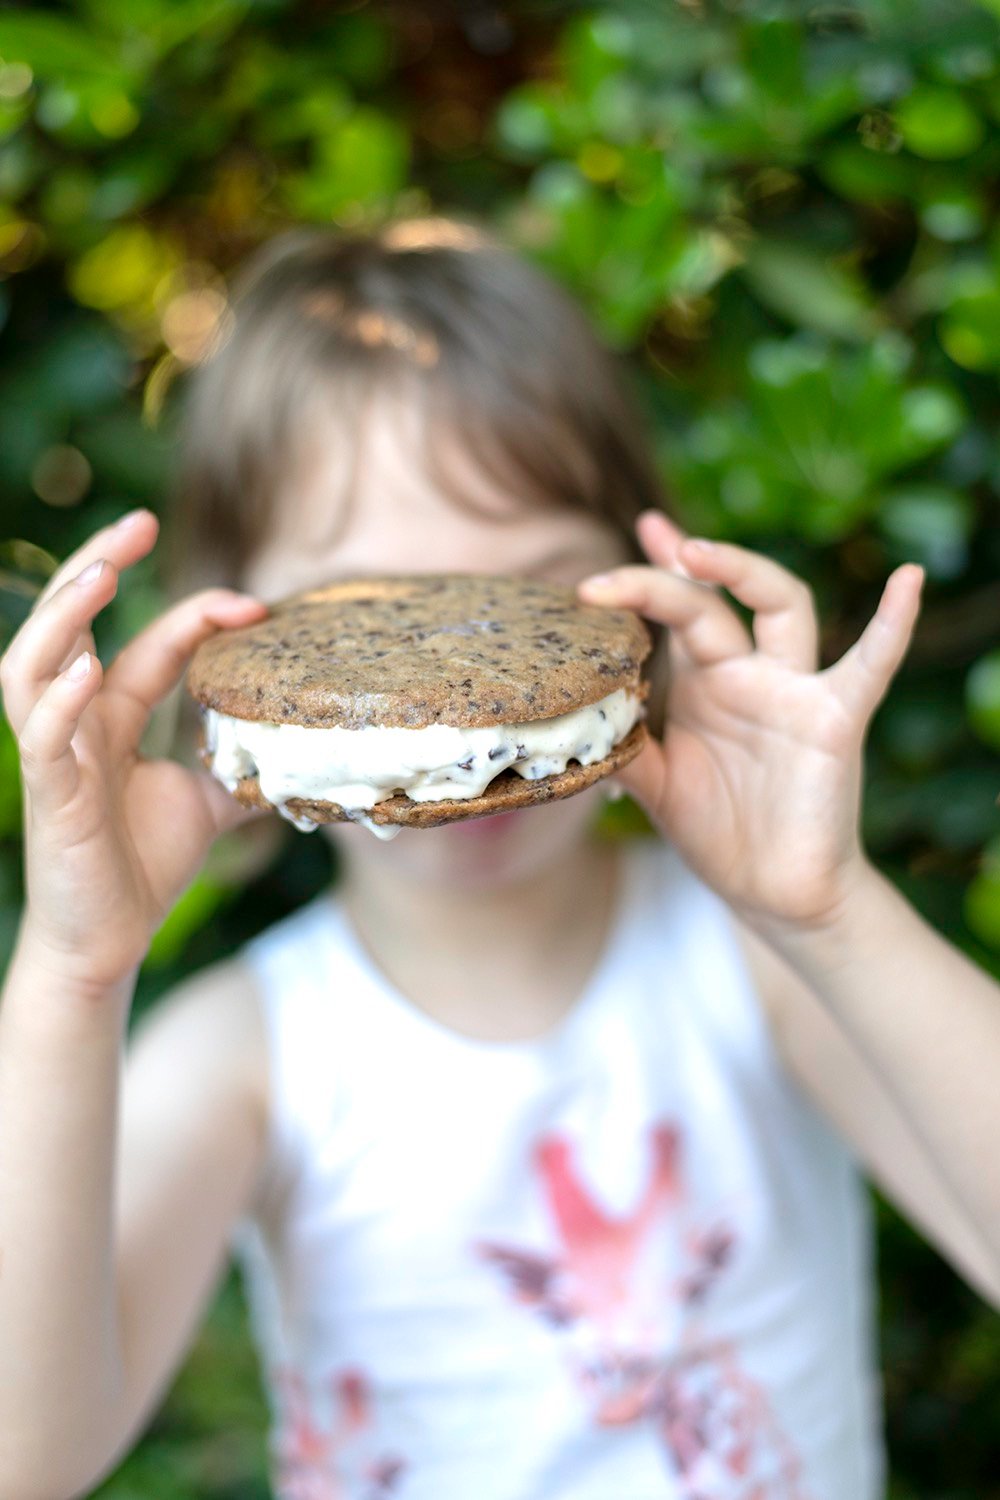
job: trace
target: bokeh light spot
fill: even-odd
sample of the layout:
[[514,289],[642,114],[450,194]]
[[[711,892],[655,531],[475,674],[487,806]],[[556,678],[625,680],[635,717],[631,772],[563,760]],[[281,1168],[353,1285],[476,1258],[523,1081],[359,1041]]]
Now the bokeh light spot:
[[36,495],[47,504],[56,507],[68,507],[77,504],[89,490],[93,476],[91,466],[84,454],[76,447],[66,444],[56,444],[45,449],[36,462],[31,472],[31,485]]

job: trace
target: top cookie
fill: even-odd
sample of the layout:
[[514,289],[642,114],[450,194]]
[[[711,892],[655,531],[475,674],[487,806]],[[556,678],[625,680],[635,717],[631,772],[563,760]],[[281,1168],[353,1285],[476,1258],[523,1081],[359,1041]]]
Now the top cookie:
[[635,613],[581,604],[571,587],[518,577],[459,574],[427,574],[342,580],[277,601],[263,621],[218,633],[200,644],[187,671],[187,689],[198,702],[223,714],[247,720],[354,729],[376,725],[422,727],[438,722],[468,728],[551,718],[603,698],[619,688],[637,686],[641,664],[652,646],[649,631]]

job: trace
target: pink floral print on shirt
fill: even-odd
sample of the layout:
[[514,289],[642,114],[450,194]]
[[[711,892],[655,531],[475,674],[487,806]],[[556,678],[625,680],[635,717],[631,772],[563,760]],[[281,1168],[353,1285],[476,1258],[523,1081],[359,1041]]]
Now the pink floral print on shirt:
[[532,1158],[559,1241],[557,1251],[546,1255],[487,1240],[474,1245],[476,1253],[501,1269],[515,1300],[535,1311],[565,1343],[570,1367],[595,1423],[603,1427],[648,1422],[660,1441],[685,1500],[809,1500],[800,1484],[800,1462],[778,1423],[762,1388],[742,1368],[734,1345],[699,1335],[697,1317],[732,1258],[737,1243],[732,1229],[721,1223],[692,1231],[684,1227],[686,1202],[680,1167],[680,1131],[665,1121],[650,1128],[650,1170],[633,1211],[618,1216],[603,1209],[582,1181],[570,1140],[556,1133],[540,1140]]
[[376,1453],[372,1392],[366,1376],[358,1369],[346,1369],[331,1375],[331,1419],[326,1427],[319,1424],[301,1372],[287,1362],[273,1371],[273,1380],[281,1405],[274,1456],[274,1487],[278,1500],[386,1500],[395,1490],[407,1466],[401,1459]]

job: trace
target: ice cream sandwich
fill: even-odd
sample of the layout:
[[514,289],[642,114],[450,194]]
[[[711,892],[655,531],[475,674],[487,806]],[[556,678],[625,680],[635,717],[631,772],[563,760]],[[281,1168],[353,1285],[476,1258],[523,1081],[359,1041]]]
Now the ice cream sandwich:
[[189,666],[185,685],[200,707],[199,756],[243,804],[272,807],[303,832],[342,819],[362,823],[381,837],[391,837],[403,826],[423,828],[562,798],[614,773],[640,752],[646,738],[642,665],[652,646],[647,628],[635,613],[581,604],[570,587],[521,577],[460,574],[425,574],[341,580],[282,599],[258,623],[218,632],[200,645]]

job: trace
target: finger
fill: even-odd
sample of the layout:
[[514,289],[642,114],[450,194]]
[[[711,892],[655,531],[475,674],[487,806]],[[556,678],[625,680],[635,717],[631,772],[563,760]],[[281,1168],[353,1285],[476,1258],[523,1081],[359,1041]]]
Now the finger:
[[[97,533],[71,555],[48,583],[42,597],[48,597],[50,590],[61,585],[68,578],[76,576],[98,556],[105,556],[122,572],[151,551],[158,535],[159,521],[154,513],[143,507],[128,513]],[[61,670],[83,649],[94,649],[94,640],[91,630],[83,631],[60,664]]]
[[153,621],[124,646],[108,667],[105,676],[106,696],[116,710],[123,712],[127,718],[126,739],[127,748],[136,748],[153,707],[179,682],[197,646],[219,629],[234,628],[261,619],[268,613],[268,606],[251,596],[220,588],[211,588],[187,597]]
[[615,779],[650,815],[659,804],[662,794],[665,771],[663,749],[651,736],[639,754],[615,773]]
[[659,566],[671,566],[676,559],[677,551],[686,534],[679,525],[662,511],[650,509],[641,512],[636,521],[636,531],[644,550]]
[[98,557],[106,557],[120,570],[131,565],[140,557],[148,553],[155,542],[159,526],[158,518],[149,510],[141,509],[132,512],[93,534],[60,565],[48,580],[35,602],[34,608],[50,599],[60,587]]
[[658,510],[647,510],[640,514],[636,523],[636,532],[643,550],[653,565],[675,571],[686,577],[692,577],[680,556],[680,548],[688,536],[674,520]]
[[879,704],[907,651],[919,610],[924,571],[919,565],[907,563],[896,569],[887,580],[877,610],[858,639],[839,660],[820,674],[850,711],[867,719]]
[[217,837],[235,828],[269,815],[274,809],[255,805],[248,807],[241,803],[209,770],[199,769],[192,772],[202,784],[204,795]]
[[84,651],[95,651],[90,622],[115,594],[118,580],[117,569],[106,560],[99,559],[67,582],[41,605],[36,604],[12,641],[0,665],[6,713],[13,729],[17,734],[42,693],[55,677]]
[[669,627],[692,660],[700,665],[709,665],[726,658],[753,653],[753,643],[747,630],[730,606],[713,589],[658,568],[633,566],[619,568],[606,575],[596,575],[579,583],[578,589],[584,600],[613,608],[633,609],[653,620]]
[[636,527],[640,543],[647,556],[654,565],[666,568],[694,581],[698,581],[718,592],[717,587],[708,580],[697,580],[689,570],[680,550],[689,536],[674,520],[660,511],[650,510],[640,513]]
[[102,678],[101,664],[95,654],[86,652],[47,686],[31,710],[18,738],[22,776],[34,812],[49,816],[66,806],[75,794],[79,779],[79,769],[72,743],[83,711],[97,694]]
[[740,602],[754,611],[753,634],[757,648],[763,653],[801,671],[815,671],[818,665],[819,633],[812,593],[806,583],[774,560],[734,544],[687,538],[680,544],[679,555],[694,576],[720,583]]

